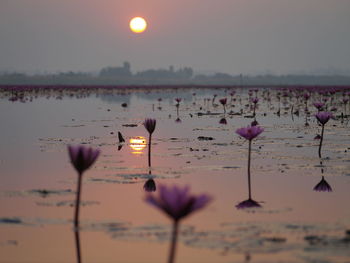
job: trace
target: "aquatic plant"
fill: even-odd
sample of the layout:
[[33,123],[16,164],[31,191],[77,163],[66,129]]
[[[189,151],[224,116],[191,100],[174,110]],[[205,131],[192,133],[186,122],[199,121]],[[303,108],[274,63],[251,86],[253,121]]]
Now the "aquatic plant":
[[249,141],[248,152],[248,162],[247,166],[248,182],[248,199],[236,205],[236,208],[240,209],[245,208],[260,207],[260,206],[257,202],[252,199],[251,194],[251,174],[250,170],[251,162],[251,146],[252,140],[262,133],[264,130],[262,127],[258,126],[248,126],[246,127],[240,128],[236,130],[236,133]]
[[255,97],[256,98],[252,98],[251,101],[254,105],[253,106],[253,115],[255,118],[256,113],[256,109],[258,101],[259,103],[259,98]]
[[224,115],[226,112],[226,110],[227,98],[222,98],[218,101],[223,105],[224,111]]
[[321,158],[321,150],[323,141],[324,133],[324,127],[327,122],[328,122],[331,117],[333,117],[332,113],[328,112],[320,112],[315,115],[315,116],[320,124],[322,125],[322,129],[321,131],[319,147],[318,152],[319,158]]
[[145,199],[146,202],[154,206],[164,212],[173,221],[173,225],[171,243],[169,255],[168,259],[168,263],[173,263],[175,259],[176,246],[180,220],[186,217],[192,213],[201,209],[205,207],[212,199],[209,195],[204,194],[198,195],[193,195],[189,193],[189,186],[181,187],[176,186],[168,187],[164,185],[159,185],[159,192],[158,197],[152,194],[148,194]]
[[85,171],[90,168],[93,163],[95,162],[101,152],[97,149],[94,149],[90,148],[80,145],[75,146],[69,145],[68,148],[69,156],[72,164],[76,170],[78,174],[78,178],[77,193],[76,198],[75,209],[74,224],[75,228],[79,228],[79,216],[80,198],[81,194],[82,176]]
[[[156,125],[156,119],[145,119],[145,120],[143,124],[149,134],[148,147],[148,160],[149,172],[151,176],[151,149],[152,139],[152,135],[155,129]],[[151,177],[145,182],[144,186],[144,190],[147,191],[156,191],[156,185],[154,180]]]

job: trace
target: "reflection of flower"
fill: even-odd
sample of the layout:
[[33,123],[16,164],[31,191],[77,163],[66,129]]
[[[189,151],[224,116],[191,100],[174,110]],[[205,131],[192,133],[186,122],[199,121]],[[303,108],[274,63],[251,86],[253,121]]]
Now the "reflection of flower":
[[332,192],[332,189],[328,182],[324,179],[324,176],[322,176],[322,178],[320,182],[313,188],[314,191],[323,192]]
[[177,123],[181,123],[182,121],[179,117],[174,121]]
[[144,123],[143,124],[146,129],[149,133],[150,135],[154,132],[156,125],[156,120],[154,119],[145,119]]
[[250,198],[248,199],[243,201],[236,205],[236,208],[239,209],[256,208],[260,208],[261,206],[258,202]]
[[236,133],[248,140],[250,140],[250,141],[255,138],[265,130],[262,127],[258,126],[248,126],[246,127],[240,128],[236,130]]
[[161,210],[174,220],[177,221],[198,210],[205,207],[211,200],[212,198],[205,194],[200,195],[196,196],[189,193],[189,188],[188,186],[181,188],[177,186],[169,187],[160,184],[159,189],[159,196],[155,196],[151,194],[148,195],[145,200],[149,203],[153,205]]
[[222,118],[221,120],[220,118],[219,124],[222,124],[227,125],[227,121],[226,118]]
[[314,138],[314,140],[320,140],[321,139],[321,135],[317,134]]
[[94,149],[83,146],[82,145],[74,146],[69,145],[68,148],[70,159],[73,165],[79,174],[81,174],[91,166],[96,160],[99,155],[100,151],[98,149]]
[[323,125],[325,125],[331,117],[333,117],[332,113],[328,112],[320,112],[315,115],[315,116],[319,122]]
[[145,182],[145,183],[143,187],[145,191],[150,192],[156,191],[156,185],[155,181],[151,178],[149,179]]

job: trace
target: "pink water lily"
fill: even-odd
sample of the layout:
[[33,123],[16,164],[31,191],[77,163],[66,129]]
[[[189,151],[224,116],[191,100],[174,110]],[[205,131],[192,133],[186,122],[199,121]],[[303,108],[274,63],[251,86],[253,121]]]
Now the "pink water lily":
[[333,114],[330,112],[320,112],[315,115],[315,116],[319,122],[323,125],[325,125],[329,120],[329,119],[333,117]]
[[241,136],[250,141],[252,140],[262,133],[265,130],[261,127],[256,125],[257,126],[249,126],[240,128],[236,130],[236,133]]
[[209,195],[204,194],[196,196],[189,193],[189,187],[177,187],[179,186],[168,187],[164,185],[159,185],[159,194],[160,195],[156,196],[152,194],[147,195],[145,200],[150,204],[158,208],[168,215],[171,218],[176,221],[177,221],[200,209],[205,207],[212,199]]
[[209,195],[204,194],[200,195],[193,195],[189,193],[189,186],[181,187],[176,186],[170,187],[163,185],[159,185],[159,192],[158,196],[149,193],[146,197],[145,201],[159,209],[168,215],[173,221],[173,226],[171,242],[170,250],[168,259],[168,263],[173,263],[175,259],[175,255],[177,240],[179,225],[180,220],[186,217],[192,213],[201,209],[205,207],[212,199]]
[[101,152],[97,149],[89,148],[81,145],[75,146],[68,145],[68,150],[70,158],[72,164],[78,172],[78,178],[76,198],[75,207],[74,222],[75,230],[78,231],[79,227],[79,216],[80,202],[82,183],[82,176],[84,171],[91,167],[91,165],[95,162]]

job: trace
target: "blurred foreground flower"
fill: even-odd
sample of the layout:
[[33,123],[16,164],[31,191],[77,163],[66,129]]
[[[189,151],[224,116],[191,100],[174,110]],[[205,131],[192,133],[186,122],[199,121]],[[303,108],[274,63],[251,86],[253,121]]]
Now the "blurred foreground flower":
[[173,221],[173,225],[172,238],[169,256],[168,263],[172,263],[174,262],[177,239],[179,225],[179,221],[192,213],[205,207],[212,199],[209,195],[204,194],[196,196],[189,193],[189,187],[187,186],[182,188],[177,186],[169,187],[160,184],[159,189],[159,195],[148,194],[145,199],[146,202],[158,208],[169,216]]
[[101,152],[97,149],[94,149],[83,146],[82,145],[74,146],[69,145],[68,148],[70,159],[72,164],[75,168],[78,173],[78,178],[77,193],[75,206],[75,210],[74,225],[77,230],[79,226],[79,214],[80,200],[82,180],[82,175],[84,171],[91,167],[91,165],[95,162]]
[[332,189],[328,182],[324,179],[324,176],[322,176],[322,178],[320,182],[313,188],[314,191],[325,192],[332,192]]

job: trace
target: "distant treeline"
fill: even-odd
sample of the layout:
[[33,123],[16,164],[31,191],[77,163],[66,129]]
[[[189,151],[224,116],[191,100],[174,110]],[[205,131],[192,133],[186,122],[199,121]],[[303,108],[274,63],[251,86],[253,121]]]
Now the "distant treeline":
[[273,75],[269,74],[263,75],[233,75],[222,73],[217,73],[209,75],[199,74],[195,75],[193,69],[189,67],[180,68],[176,70],[171,66],[167,69],[150,69],[132,74],[130,62],[124,62],[123,66],[119,67],[108,67],[101,69],[98,74],[79,72],[68,72],[53,74],[44,74],[30,75],[14,72],[0,74],[0,85],[185,85],[229,85],[242,86],[265,85],[350,85],[350,76],[338,75]]

